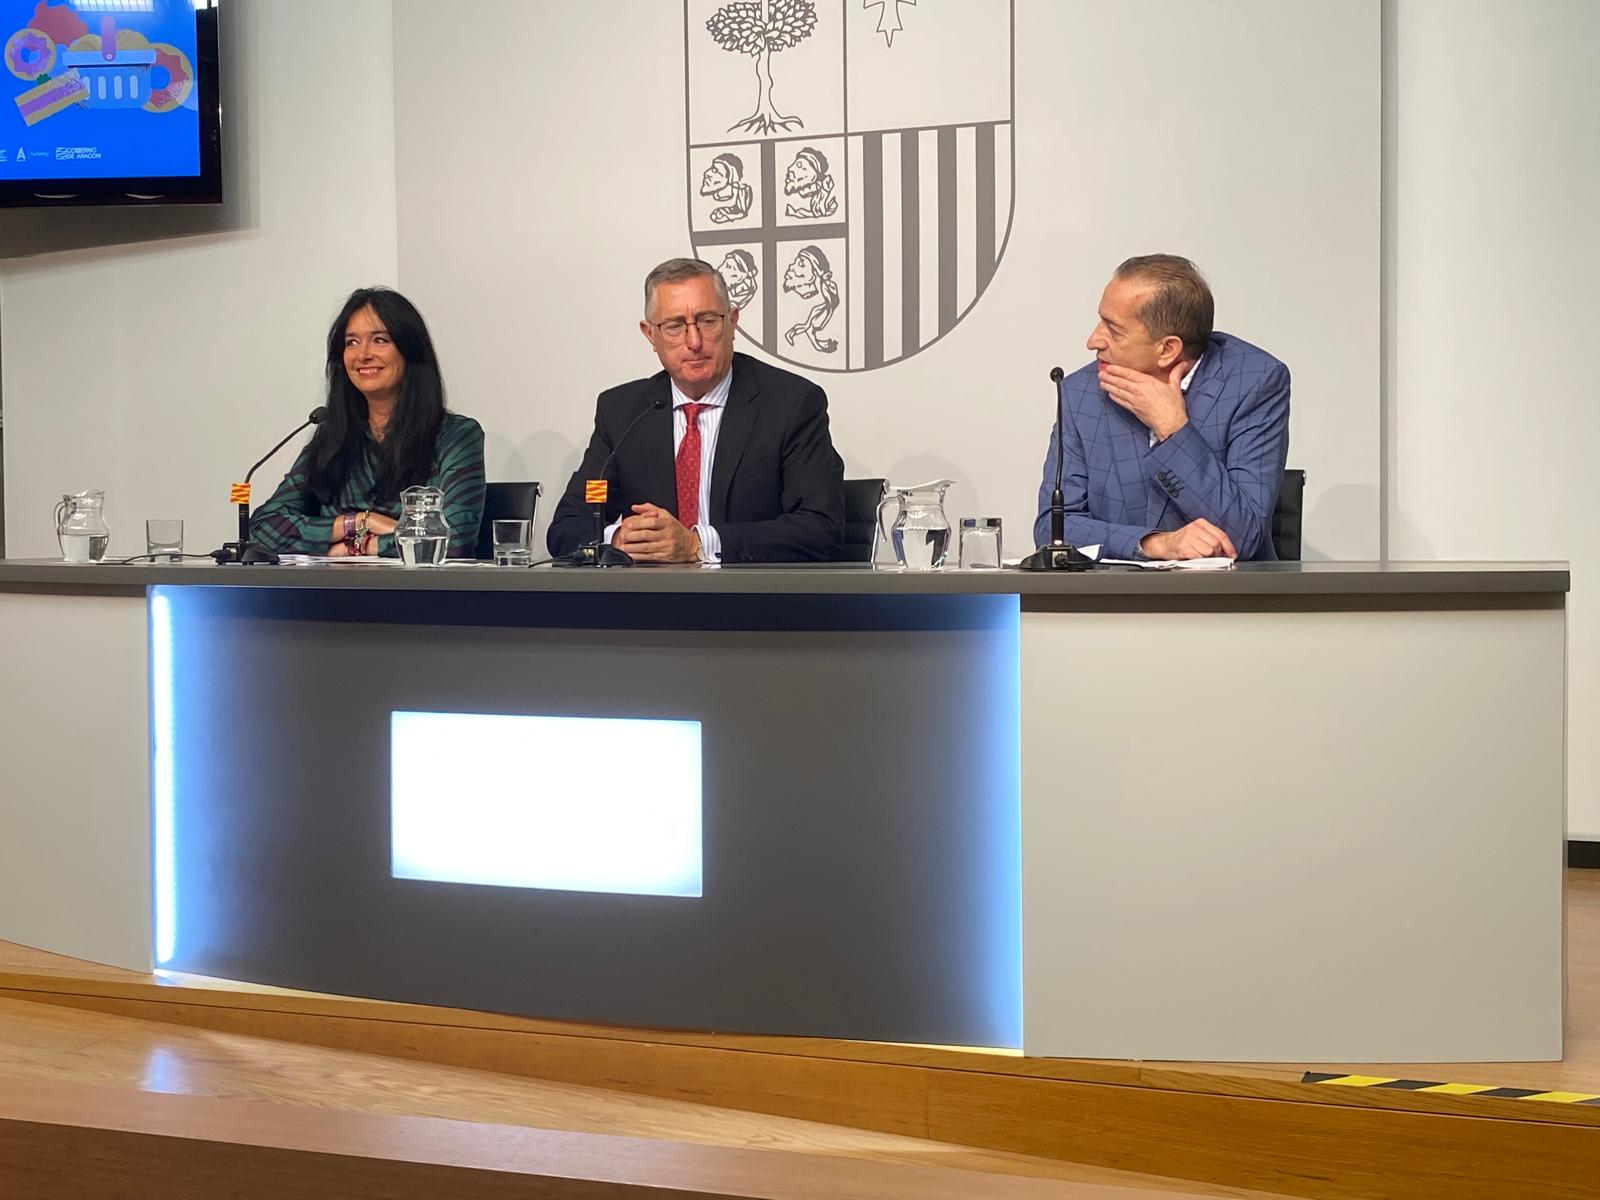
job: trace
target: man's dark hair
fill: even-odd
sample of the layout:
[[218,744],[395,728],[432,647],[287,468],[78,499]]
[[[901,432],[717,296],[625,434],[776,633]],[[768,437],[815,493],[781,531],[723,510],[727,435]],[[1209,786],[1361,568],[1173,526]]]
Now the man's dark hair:
[[1126,259],[1115,271],[1116,278],[1151,286],[1153,293],[1136,314],[1153,340],[1175,335],[1182,340],[1186,357],[1196,361],[1202,355],[1213,330],[1214,300],[1208,285],[1196,266],[1189,259],[1173,255],[1155,254]]

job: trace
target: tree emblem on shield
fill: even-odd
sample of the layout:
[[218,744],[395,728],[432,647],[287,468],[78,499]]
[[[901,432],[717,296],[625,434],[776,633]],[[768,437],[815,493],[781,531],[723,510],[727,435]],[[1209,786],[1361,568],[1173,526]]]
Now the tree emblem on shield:
[[950,334],[983,297],[1005,251],[1014,211],[1013,0],[964,0],[959,4],[916,4],[914,0],[685,0],[687,199],[694,253],[719,268],[741,313],[740,332],[772,357],[815,371],[868,371],[903,361]]
[[799,118],[782,116],[775,109],[772,93],[771,54],[794,46],[811,34],[816,22],[815,0],[731,0],[709,18],[705,26],[723,50],[746,54],[755,59],[758,88],[755,112],[730,127],[730,132],[737,130],[763,135],[801,125]]

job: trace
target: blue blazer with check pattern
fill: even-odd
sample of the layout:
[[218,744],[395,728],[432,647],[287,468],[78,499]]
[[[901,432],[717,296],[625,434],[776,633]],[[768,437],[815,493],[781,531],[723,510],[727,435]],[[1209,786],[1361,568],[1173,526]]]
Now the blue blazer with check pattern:
[[[1290,375],[1284,363],[1234,336],[1214,332],[1187,391],[1188,425],[1151,448],[1148,429],[1135,417],[1112,401],[1099,386],[1096,363],[1091,363],[1061,380],[1064,417],[1066,540],[1075,546],[1102,545],[1102,557],[1137,559],[1139,539],[1152,532],[1173,530],[1202,517],[1226,531],[1241,560],[1275,559],[1269,527],[1287,459],[1290,389]],[[1035,527],[1036,545],[1049,538],[1049,505],[1056,478],[1056,433],[1052,425]]]

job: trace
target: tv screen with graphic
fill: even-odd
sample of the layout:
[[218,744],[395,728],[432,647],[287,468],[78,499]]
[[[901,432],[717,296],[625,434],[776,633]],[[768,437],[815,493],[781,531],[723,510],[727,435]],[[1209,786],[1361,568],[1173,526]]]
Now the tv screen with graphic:
[[0,101],[0,184],[6,204],[214,202],[221,201],[216,0],[0,0],[0,38],[4,47],[4,99]]

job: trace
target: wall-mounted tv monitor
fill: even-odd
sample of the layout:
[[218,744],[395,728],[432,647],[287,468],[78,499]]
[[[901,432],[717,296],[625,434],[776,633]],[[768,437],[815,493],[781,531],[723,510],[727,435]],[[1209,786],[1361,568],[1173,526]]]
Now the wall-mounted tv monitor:
[[84,204],[218,203],[222,200],[217,0],[0,0],[0,207]]

